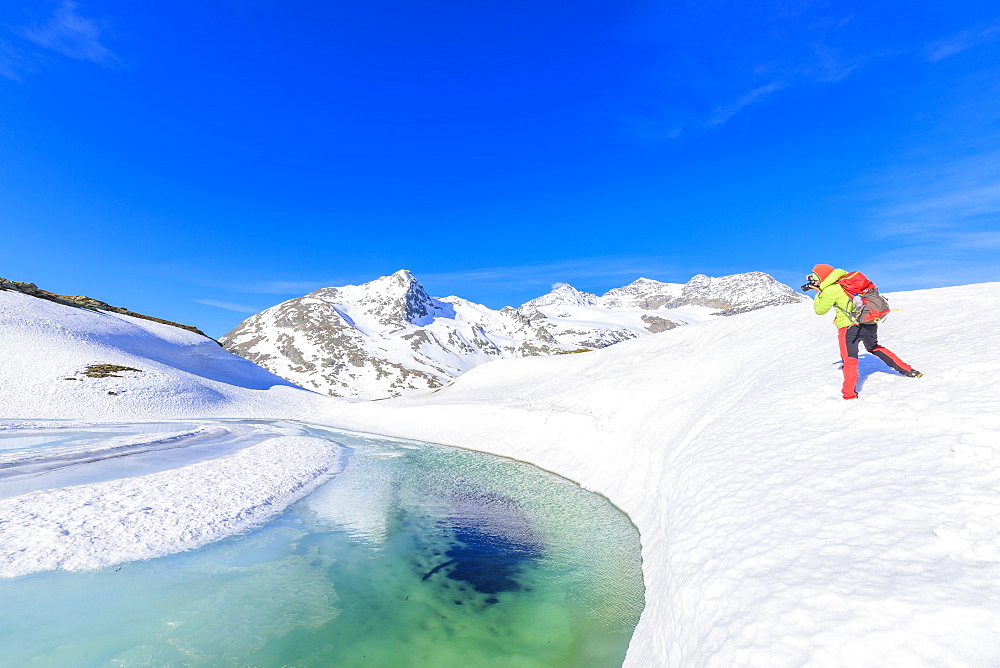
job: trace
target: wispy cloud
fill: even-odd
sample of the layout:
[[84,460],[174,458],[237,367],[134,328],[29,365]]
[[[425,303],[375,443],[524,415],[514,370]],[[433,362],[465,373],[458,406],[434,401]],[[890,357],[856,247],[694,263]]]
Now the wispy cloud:
[[931,42],[921,51],[924,58],[931,62],[936,62],[975,47],[1000,38],[1000,24],[980,26]]
[[23,51],[7,40],[0,38],[0,76],[19,82],[23,80],[23,74],[29,73],[35,70],[36,66],[32,58]]
[[646,3],[637,11],[632,35],[652,53],[656,63],[649,80],[654,86],[646,97],[636,102],[639,109],[628,119],[642,137],[653,140],[676,139],[690,133],[717,130],[738,115],[781,92],[809,83],[831,83],[843,80],[869,63],[878,50],[867,37],[866,24],[841,4],[828,2],[785,2],[775,0],[752,3],[689,2],[683,3]]
[[96,21],[85,17],[78,13],[76,4],[68,0],[63,1],[43,25],[22,29],[22,35],[35,44],[43,48],[52,50],[78,60],[85,60],[104,65],[117,63],[117,58],[102,42],[103,27]]
[[930,232],[981,219],[985,220],[992,219],[993,224],[1000,223],[1000,183],[984,185],[960,185],[949,191],[916,195],[898,204],[887,207],[879,216],[882,220],[879,229],[882,236],[905,236],[926,235]]
[[[599,257],[526,265],[509,265],[467,269],[448,272],[423,272],[419,266],[399,267],[395,269],[410,269],[418,280],[433,294],[440,296],[452,294],[475,299],[482,293],[526,293],[536,296],[548,291],[554,284],[569,283],[591,289],[595,283],[608,283],[609,288],[624,285],[640,277],[662,280],[685,280],[698,271],[688,272],[659,257]],[[376,272],[366,275],[352,274],[320,280],[262,280],[250,281],[218,280],[210,276],[200,274],[198,270],[171,265],[162,265],[158,272],[173,278],[181,275],[187,283],[236,295],[279,295],[285,297],[300,296],[324,287],[363,284],[379,278],[381,274]],[[194,299],[198,303],[239,312],[255,313],[261,310],[236,303],[214,299]],[[711,271],[711,268],[698,268],[699,271]]]
[[891,180],[875,185],[869,193],[877,200],[869,215],[869,224],[876,242],[870,247],[881,250],[870,261],[890,270],[901,272],[896,278],[897,287],[917,288],[1000,280],[1000,149],[991,149],[972,156],[965,156],[898,172]]
[[[333,278],[326,280],[218,280],[209,276],[200,274],[195,270],[178,272],[178,275],[185,276],[185,282],[205,288],[211,288],[228,292],[242,294],[277,295],[302,295],[324,287],[344,285],[352,281]],[[164,265],[159,272],[165,275],[170,275],[170,265]]]
[[226,283],[225,287],[230,290],[236,292],[259,294],[268,294],[283,295],[294,294],[298,295],[308,293],[324,287],[344,284],[336,279],[328,281],[261,281],[242,283]]
[[878,196],[883,202],[872,211],[879,237],[907,237],[915,241],[939,240],[944,236],[971,233],[984,226],[995,229],[1000,226],[1000,149],[993,149],[977,154],[906,171],[896,175],[893,181],[878,186]]
[[669,40],[667,55],[651,80],[660,85],[642,105],[657,111],[642,110],[627,119],[641,137],[651,140],[677,139],[693,132],[717,130],[739,114],[783,91],[790,91],[808,84],[834,84],[874,65],[895,59],[919,57],[933,63],[967,50],[1000,39],[1000,23],[981,24],[928,43],[926,36],[898,38],[870,28],[876,12],[866,11],[853,15],[836,3],[801,3],[761,2],[738,7],[730,3],[656,3],[649,12],[671,17],[669,21],[642,15],[660,28],[659,45]]
[[120,63],[119,59],[105,44],[106,26],[100,21],[89,18],[80,13],[76,3],[66,0],[61,3],[46,17],[27,26],[0,25],[0,76],[16,81],[22,81],[25,75],[41,71],[53,65],[57,58],[56,54],[109,67]]
[[879,57],[886,57],[890,52],[876,53],[858,51],[846,55],[828,45],[824,39],[812,39],[795,58],[783,58],[755,64],[751,76],[746,77],[747,83],[769,79],[766,83],[755,85],[731,102],[717,106],[702,124],[706,128],[714,128],[722,125],[746,108],[766,99],[775,93],[807,83],[832,84],[845,79]]
[[195,299],[194,302],[209,306],[232,311],[244,313],[258,313],[261,309],[235,304],[228,302],[209,299]]
[[888,250],[866,259],[865,266],[877,268],[879,288],[888,291],[919,289],[1000,281],[1000,272],[995,254],[964,253],[946,246],[930,246],[922,245]]
[[[684,267],[662,257],[631,257],[610,256],[584,258],[526,265],[506,265],[465,269],[447,272],[423,272],[420,267],[398,267],[412,270],[416,278],[432,292],[440,296],[447,294],[467,295],[487,287],[491,290],[510,291],[536,291],[540,294],[555,285],[566,283],[575,285],[607,282],[612,288],[624,285],[640,277],[666,281],[687,280],[696,273],[717,271],[726,272],[726,268],[704,267]],[[171,275],[185,275],[188,282],[237,294],[286,295],[299,296],[324,287],[362,284],[379,278],[381,274],[354,275],[320,281],[219,281],[206,277],[193,277],[187,272],[171,272]],[[209,305],[238,310],[237,305],[213,300],[195,300]]]
[[[317,271],[310,277],[301,277],[278,274],[278,277],[248,268],[243,271],[234,270],[218,273],[207,270],[204,265],[175,260],[146,267],[148,272],[163,279],[180,280],[187,284],[209,289],[215,294],[227,297],[234,295],[263,295],[300,296],[325,287],[346,285],[352,283],[366,282],[378,276],[336,275],[316,278]],[[241,297],[233,297],[239,301]]]
[[745,107],[761,100],[773,93],[786,87],[785,83],[776,80],[767,84],[754,88],[740,97],[734,102],[730,104],[718,107],[710,118],[706,121],[705,125],[709,127],[717,126],[723,124]]

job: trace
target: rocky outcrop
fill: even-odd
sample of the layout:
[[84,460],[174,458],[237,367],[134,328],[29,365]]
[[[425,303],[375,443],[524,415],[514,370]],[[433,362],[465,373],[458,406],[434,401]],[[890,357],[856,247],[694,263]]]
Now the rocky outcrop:
[[0,277],[0,290],[10,290],[69,306],[93,310],[114,312],[187,330],[209,338],[206,334],[197,328],[131,311],[123,307],[113,306],[101,301],[85,296],[71,296],[55,294],[38,288],[34,283],[11,281]]
[[672,329],[679,326],[675,323],[659,316],[645,314],[641,316],[643,322],[647,323],[646,329],[651,333],[658,333]]

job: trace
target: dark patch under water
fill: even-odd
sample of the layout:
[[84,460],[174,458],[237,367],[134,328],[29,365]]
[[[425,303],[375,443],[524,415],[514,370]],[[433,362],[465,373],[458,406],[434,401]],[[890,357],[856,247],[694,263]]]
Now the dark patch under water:
[[473,586],[475,590],[487,594],[494,594],[505,591],[514,591],[521,588],[516,578],[523,566],[541,555],[541,546],[523,543],[473,527],[462,527],[455,530],[455,537],[460,542],[445,553],[457,564],[446,575],[452,579],[465,581]]
[[[453,565],[445,574],[450,579],[468,583],[477,591],[484,594],[495,594],[506,591],[515,591],[521,588],[517,578],[523,567],[542,555],[543,546],[532,526],[531,519],[515,500],[499,494],[467,492],[453,497],[451,501],[452,510],[446,525],[456,542],[444,553],[447,559],[422,576],[425,581],[439,571]],[[497,599],[489,599],[489,603],[495,603]]]

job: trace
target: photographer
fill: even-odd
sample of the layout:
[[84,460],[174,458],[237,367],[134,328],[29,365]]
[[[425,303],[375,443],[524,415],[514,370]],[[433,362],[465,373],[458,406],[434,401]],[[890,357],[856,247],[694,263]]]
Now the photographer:
[[839,348],[843,362],[844,381],[842,388],[842,395],[845,400],[857,398],[858,364],[859,344],[864,344],[867,351],[901,374],[908,377],[919,377],[923,375],[904,362],[877,341],[877,323],[862,324],[854,317],[855,305],[851,297],[838,282],[849,273],[825,264],[817,264],[807,278],[807,283],[802,286],[803,291],[815,290],[817,294],[814,300],[814,311],[819,315],[824,315],[833,308],[838,312],[833,322],[838,329]]

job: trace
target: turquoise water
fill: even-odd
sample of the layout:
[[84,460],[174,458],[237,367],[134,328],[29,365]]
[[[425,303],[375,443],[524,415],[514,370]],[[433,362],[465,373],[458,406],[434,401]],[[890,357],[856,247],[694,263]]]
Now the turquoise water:
[[345,470],[268,524],[201,549],[106,570],[80,573],[51,572],[0,581],[0,653],[6,666],[287,666],[620,666],[644,602],[638,534],[627,518],[604,498],[530,465],[484,454],[429,444],[347,434],[308,426],[309,433],[350,447]]

